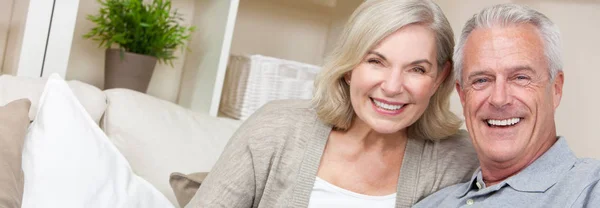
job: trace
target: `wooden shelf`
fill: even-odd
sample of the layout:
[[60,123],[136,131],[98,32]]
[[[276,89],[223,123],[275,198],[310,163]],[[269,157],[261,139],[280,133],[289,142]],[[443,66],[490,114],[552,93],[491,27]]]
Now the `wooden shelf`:
[[178,104],[196,111],[206,113],[213,116],[217,116],[229,54],[257,54],[316,65],[321,65],[325,56],[333,47],[345,22],[362,0],[221,0],[217,1],[209,0],[196,0],[193,22],[197,29],[189,45],[192,51],[187,53],[183,70],[183,76]]

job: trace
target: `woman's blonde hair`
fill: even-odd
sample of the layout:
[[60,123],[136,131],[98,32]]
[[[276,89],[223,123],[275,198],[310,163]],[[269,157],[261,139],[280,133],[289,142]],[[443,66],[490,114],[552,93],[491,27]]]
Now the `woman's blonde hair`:
[[[318,117],[324,122],[333,125],[335,129],[346,130],[350,127],[355,114],[350,99],[349,86],[344,80],[344,75],[355,68],[362,60],[367,52],[373,48],[383,39],[403,27],[412,24],[419,24],[427,26],[435,33],[437,54],[437,66],[441,73],[446,63],[450,62],[449,70],[451,70],[454,41],[453,33],[450,24],[439,7],[433,2],[429,0],[367,0],[358,7],[351,16],[345,27],[337,44],[326,60],[322,70],[315,80],[315,92],[312,102],[317,112]],[[456,133],[461,124],[461,120],[449,110],[449,98],[454,86],[452,71],[448,71],[448,75],[432,97],[428,106],[424,113],[415,123],[408,127],[408,134],[409,138],[441,139]]]

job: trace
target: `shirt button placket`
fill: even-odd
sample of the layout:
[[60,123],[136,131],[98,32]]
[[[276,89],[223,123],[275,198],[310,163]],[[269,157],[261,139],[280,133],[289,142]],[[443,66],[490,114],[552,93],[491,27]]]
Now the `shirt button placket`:
[[474,204],[474,200],[472,199],[468,199],[466,202],[467,205],[473,205]]

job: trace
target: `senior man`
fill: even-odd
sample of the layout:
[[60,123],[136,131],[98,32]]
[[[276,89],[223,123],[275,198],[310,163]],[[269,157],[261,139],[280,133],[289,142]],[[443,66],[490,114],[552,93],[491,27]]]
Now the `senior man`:
[[454,56],[457,81],[456,89],[460,97],[468,129],[480,162],[480,167],[474,174],[469,182],[448,187],[433,194],[418,203],[413,207],[600,207],[600,161],[589,159],[580,159],[575,156],[568,146],[565,138],[557,136],[554,118],[555,110],[560,104],[564,79],[562,68],[560,48],[560,37],[558,29],[546,16],[528,7],[512,4],[502,4],[485,9],[475,15],[466,23]]

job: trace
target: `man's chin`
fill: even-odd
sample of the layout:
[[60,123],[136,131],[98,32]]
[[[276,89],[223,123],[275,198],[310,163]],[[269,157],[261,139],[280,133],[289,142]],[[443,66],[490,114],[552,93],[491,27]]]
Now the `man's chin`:
[[483,155],[487,158],[485,159],[494,163],[506,163],[512,161],[514,161],[518,156],[520,151],[516,151],[515,148],[507,148],[507,146],[487,146],[487,149],[482,150],[486,153],[480,155]]

